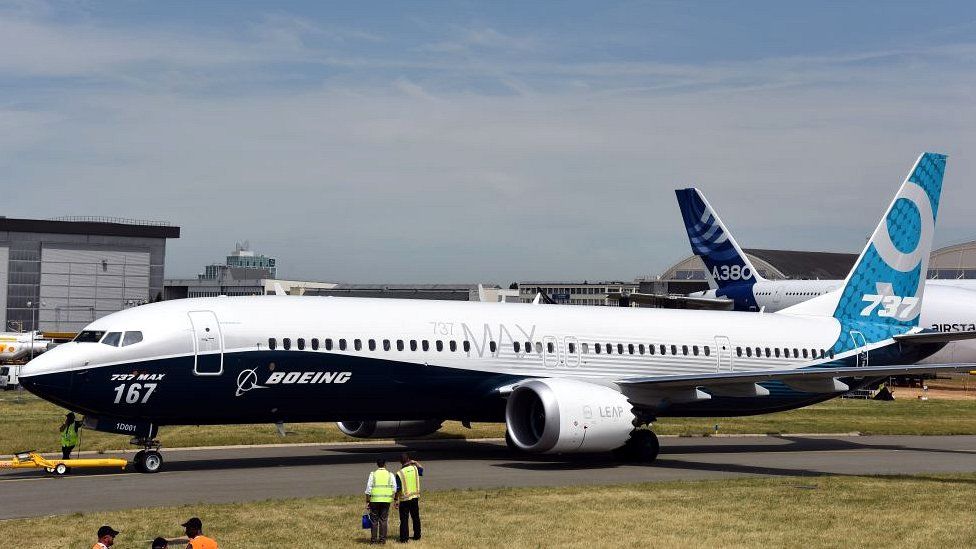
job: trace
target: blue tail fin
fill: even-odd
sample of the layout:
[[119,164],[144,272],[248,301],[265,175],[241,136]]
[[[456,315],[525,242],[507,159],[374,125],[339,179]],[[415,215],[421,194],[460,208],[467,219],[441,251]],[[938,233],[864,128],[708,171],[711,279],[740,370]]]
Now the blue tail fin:
[[695,188],[675,189],[676,195],[693,253],[702,259],[712,283],[719,289],[734,285],[753,284],[762,279],[749,260],[735,241],[730,232],[699,190]]
[[919,316],[934,233],[947,156],[941,154],[923,153],[904,182],[845,281],[833,316],[842,321],[865,321],[886,326],[909,328],[918,325]]

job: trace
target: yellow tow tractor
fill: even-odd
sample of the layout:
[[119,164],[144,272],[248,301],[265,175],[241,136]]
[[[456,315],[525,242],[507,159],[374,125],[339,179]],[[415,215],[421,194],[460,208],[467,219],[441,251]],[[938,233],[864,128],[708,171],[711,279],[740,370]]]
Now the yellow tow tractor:
[[35,451],[16,452],[13,459],[8,461],[0,461],[0,469],[43,468],[46,472],[64,476],[72,468],[101,468],[118,467],[124,471],[128,463],[126,459],[116,458],[76,459],[49,459],[45,458]]

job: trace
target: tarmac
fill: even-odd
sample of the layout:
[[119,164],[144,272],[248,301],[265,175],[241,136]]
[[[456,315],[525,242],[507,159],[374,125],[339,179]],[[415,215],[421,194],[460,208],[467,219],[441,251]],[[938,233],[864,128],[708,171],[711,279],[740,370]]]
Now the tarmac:
[[218,449],[164,450],[164,470],[152,475],[112,470],[76,470],[63,478],[49,475],[39,470],[0,470],[0,519],[41,516],[165,505],[241,502],[279,498],[362,494],[376,458],[382,456],[394,462],[401,451],[408,450],[425,465],[424,490],[540,486],[589,485],[774,476],[909,474],[976,472],[976,436],[825,436],[756,436],[688,438],[663,438],[661,455],[653,465],[620,464],[603,455],[561,456],[527,456],[510,453],[502,441],[429,440],[397,444],[392,442],[254,447],[231,447]]

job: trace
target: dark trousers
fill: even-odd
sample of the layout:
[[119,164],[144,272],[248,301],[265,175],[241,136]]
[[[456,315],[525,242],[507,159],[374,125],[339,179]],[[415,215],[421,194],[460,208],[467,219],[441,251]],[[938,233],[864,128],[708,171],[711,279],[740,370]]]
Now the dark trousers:
[[421,539],[421,523],[419,511],[419,498],[399,502],[399,522],[400,528],[399,539],[402,543],[407,541],[409,532],[408,523],[408,516],[412,521],[414,534],[413,539]]
[[376,542],[385,543],[387,535],[390,502],[371,502],[369,505],[369,511],[370,519],[372,524],[371,529],[371,541]]
[[62,446],[62,454],[63,458],[61,459],[70,459],[70,456],[75,446]]

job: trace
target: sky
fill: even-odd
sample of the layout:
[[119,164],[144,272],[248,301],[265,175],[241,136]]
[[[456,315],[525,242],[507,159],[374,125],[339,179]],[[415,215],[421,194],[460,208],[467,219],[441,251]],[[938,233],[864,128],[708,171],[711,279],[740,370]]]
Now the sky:
[[267,2],[48,2],[0,1],[0,216],[38,218],[83,214],[169,221],[183,228],[181,238],[168,242],[166,277],[194,276],[247,239],[254,251],[278,257],[281,278],[373,283],[610,279],[655,275],[690,253],[672,189],[699,186],[744,247],[859,252],[920,151],[950,154],[935,242],[942,245],[976,237],[976,3],[968,2]]

